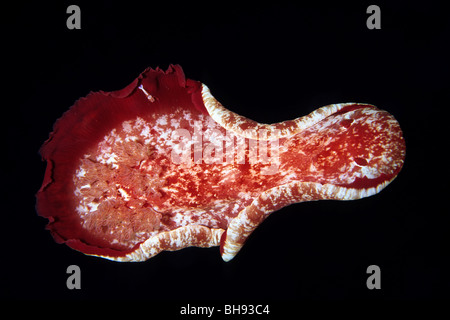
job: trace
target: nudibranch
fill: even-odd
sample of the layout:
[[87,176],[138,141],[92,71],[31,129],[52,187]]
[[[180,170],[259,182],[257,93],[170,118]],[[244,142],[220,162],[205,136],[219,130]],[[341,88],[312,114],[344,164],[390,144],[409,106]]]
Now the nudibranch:
[[405,144],[399,124],[392,115],[371,105],[358,103],[333,104],[320,108],[306,116],[274,124],[261,124],[228,110],[217,101],[204,84],[186,78],[180,66],[172,64],[167,71],[148,69],[124,89],[112,92],[97,92],[80,99],[55,124],[52,132],[40,151],[47,165],[42,186],[36,195],[38,214],[49,219],[48,228],[56,241],[87,254],[118,261],[144,261],[165,250],[176,250],[190,246],[206,247],[219,246],[222,259],[228,262],[236,255],[254,229],[271,213],[293,203],[323,199],[350,200],[371,196],[385,188],[400,172],[405,158]]

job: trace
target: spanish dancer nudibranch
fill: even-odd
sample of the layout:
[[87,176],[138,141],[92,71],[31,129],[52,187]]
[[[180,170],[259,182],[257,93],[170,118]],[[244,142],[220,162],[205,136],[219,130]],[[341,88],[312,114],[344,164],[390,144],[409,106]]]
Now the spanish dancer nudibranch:
[[400,173],[405,157],[405,144],[399,124],[392,115],[371,105],[358,103],[348,103],[328,105],[298,119],[272,124],[261,124],[236,114],[222,106],[212,95],[207,87],[199,82],[186,79],[180,65],[169,66],[167,71],[148,69],[124,89],[112,92],[97,92],[80,99],[55,123],[53,131],[40,150],[42,157],[47,163],[43,184],[37,194],[37,212],[49,220],[48,228],[56,240],[84,253],[118,261],[144,261],[164,250],[176,250],[190,246],[206,247],[219,246],[223,260],[229,261],[237,254],[253,230],[271,213],[293,203],[323,199],[352,200],[374,195],[386,187]]

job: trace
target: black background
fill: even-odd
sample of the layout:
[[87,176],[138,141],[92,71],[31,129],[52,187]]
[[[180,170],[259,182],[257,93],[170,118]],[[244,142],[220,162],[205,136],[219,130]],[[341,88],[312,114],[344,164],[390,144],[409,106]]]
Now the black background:
[[[19,299],[62,299],[99,298],[160,300],[192,304],[200,300],[231,302],[266,302],[311,299],[413,299],[449,297],[448,230],[448,207],[441,207],[448,196],[448,162],[445,119],[449,105],[449,18],[441,2],[407,2],[397,5],[381,1],[332,4],[320,1],[309,4],[260,3],[255,6],[224,2],[206,4],[98,1],[95,5],[87,1],[21,4],[3,11],[2,18],[5,87],[2,102],[5,155],[2,218],[1,297]],[[367,102],[393,113],[403,129],[407,150],[404,168],[394,182],[378,195],[357,201],[322,201],[289,206],[270,216],[252,235],[239,254],[229,263],[222,262],[218,248],[188,248],[175,252],[164,252],[144,263],[119,263],[84,255],[65,246],[56,244],[45,227],[46,220],[37,216],[35,209],[35,194],[42,183],[45,167],[37,151],[47,138],[53,124],[76,100],[92,91],[111,91],[120,89],[130,83],[147,67],[166,69],[172,63],[181,65],[187,77],[207,84],[216,98],[231,110],[260,122],[268,123],[297,118],[327,104],[345,102]],[[72,3],[81,7],[81,30],[68,30],[66,9]],[[368,30],[366,9],[372,3],[381,7],[381,30]],[[81,269],[81,290],[67,290],[68,265],[78,265]],[[368,265],[378,265],[381,269],[381,290],[367,290]],[[170,312],[176,314],[179,306],[175,303]]]

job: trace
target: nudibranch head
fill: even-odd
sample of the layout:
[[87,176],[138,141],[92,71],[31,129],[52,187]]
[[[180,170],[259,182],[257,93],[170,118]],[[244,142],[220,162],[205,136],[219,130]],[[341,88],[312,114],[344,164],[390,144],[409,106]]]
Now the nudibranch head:
[[375,194],[396,177],[402,167],[405,155],[405,145],[399,124],[390,114],[371,105],[357,103],[337,104],[323,107],[301,118],[274,124],[260,124],[227,110],[213,96],[205,85],[185,78],[180,66],[170,66],[167,71],[147,69],[127,87],[119,91],[91,93],[80,100],[56,122],[52,133],[41,149],[42,158],[48,162],[42,186],[37,195],[37,212],[49,220],[48,228],[56,240],[84,253],[118,261],[144,261],[164,250],[176,250],[190,246],[210,247],[219,245],[223,259],[227,261],[234,257],[254,229],[272,212],[292,203],[323,199],[352,200]]
[[392,180],[399,172],[403,164],[405,146],[401,131],[397,121],[390,114],[371,105],[353,103],[339,104],[339,111],[335,112],[291,138],[292,149],[309,156],[311,158],[309,170],[302,171],[309,174],[309,180],[341,186],[368,189],[383,186]]

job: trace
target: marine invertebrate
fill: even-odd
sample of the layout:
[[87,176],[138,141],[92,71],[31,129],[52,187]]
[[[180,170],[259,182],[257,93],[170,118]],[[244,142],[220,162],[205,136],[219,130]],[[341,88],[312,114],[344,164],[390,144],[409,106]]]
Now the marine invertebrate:
[[254,229],[271,213],[291,203],[323,199],[349,200],[362,198],[379,192],[395,178],[404,164],[405,146],[400,127],[392,115],[371,105],[354,103],[328,105],[300,118],[275,124],[260,124],[225,109],[211,94],[206,86],[196,81],[186,79],[180,66],[170,66],[167,71],[147,69],[132,83],[120,91],[91,93],[80,100],[55,123],[54,130],[40,150],[47,167],[43,184],[37,195],[37,210],[40,215],[49,219],[48,227],[56,240],[85,253],[119,261],[143,261],[164,250],[175,250],[190,246],[210,247],[219,245],[223,259],[227,261],[234,257]]

